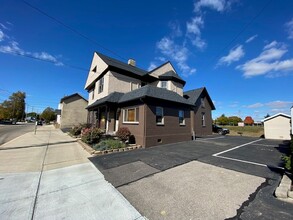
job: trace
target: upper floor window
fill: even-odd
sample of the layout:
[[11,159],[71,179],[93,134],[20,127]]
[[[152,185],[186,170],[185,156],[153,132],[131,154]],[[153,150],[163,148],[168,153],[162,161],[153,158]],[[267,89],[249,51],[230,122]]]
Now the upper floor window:
[[185,125],[184,111],[183,110],[179,110],[179,116],[178,114],[179,118],[179,124],[181,125]]
[[95,95],[95,88],[93,88],[91,92],[91,96],[92,100],[94,99]]
[[202,126],[206,126],[205,117],[205,113],[203,111],[202,113]]
[[141,86],[137,83],[130,82],[130,90],[132,91],[140,87]]
[[99,81],[99,93],[103,92],[104,84],[104,75]]
[[201,98],[201,104],[202,108],[205,108],[205,103],[204,98]]
[[156,123],[159,125],[163,125],[164,123],[164,112],[162,107],[156,107]]
[[138,123],[139,121],[139,107],[133,107],[135,108],[131,108],[123,109],[123,122],[126,123]]
[[167,81],[161,81],[161,83],[160,87],[163,88],[167,89]]

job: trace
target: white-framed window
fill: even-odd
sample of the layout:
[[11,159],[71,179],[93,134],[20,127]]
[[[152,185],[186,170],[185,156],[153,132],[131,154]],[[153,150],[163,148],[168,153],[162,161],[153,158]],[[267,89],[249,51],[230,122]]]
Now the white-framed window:
[[104,75],[99,81],[99,93],[103,92],[104,84]]
[[95,88],[93,88],[91,92],[91,99],[93,100],[95,96]]
[[130,82],[130,91],[132,91],[138,88],[139,88],[139,84],[138,83]]
[[179,115],[178,113],[179,121],[180,126],[181,125],[185,125],[184,111],[183,110],[179,110]]
[[201,107],[204,108],[205,108],[205,105],[204,98],[201,98]]
[[164,111],[162,107],[156,107],[156,124],[161,125],[165,124],[164,123]]
[[203,127],[206,126],[205,118],[205,114],[206,113],[202,112],[202,125]]
[[167,89],[168,85],[168,81],[161,81],[160,83],[160,87],[163,88]]
[[123,123],[139,123],[139,107],[135,107],[131,108],[127,108],[123,109]]

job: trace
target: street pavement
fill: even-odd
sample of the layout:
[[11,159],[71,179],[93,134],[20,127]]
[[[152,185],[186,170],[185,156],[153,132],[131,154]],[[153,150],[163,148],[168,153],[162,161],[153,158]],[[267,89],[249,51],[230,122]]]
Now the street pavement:
[[16,125],[6,124],[0,124],[0,145],[1,145],[21,135],[34,130],[34,124],[32,123],[17,123]]
[[36,134],[30,132],[0,146],[0,219],[120,219],[144,219],[138,211],[123,197],[121,193],[105,180],[104,175],[92,165],[88,160],[89,154],[72,138],[50,125],[48,126],[38,127]]

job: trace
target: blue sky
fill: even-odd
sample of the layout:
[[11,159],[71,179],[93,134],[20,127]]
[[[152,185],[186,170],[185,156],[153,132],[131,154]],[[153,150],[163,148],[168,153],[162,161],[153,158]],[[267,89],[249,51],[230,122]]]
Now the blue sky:
[[135,59],[137,66],[143,69],[151,69],[169,60],[186,82],[185,91],[205,86],[216,106],[213,115],[214,119],[224,113],[228,116],[237,115],[244,119],[247,114],[260,121],[267,113],[271,115],[279,112],[288,113],[293,103],[293,1],[289,0],[278,1],[274,0],[230,0],[166,1],[168,0],[128,1],[109,0],[105,1],[33,0],[2,0],[0,10],[0,103],[13,93],[19,90],[27,93],[28,111],[42,112],[48,106],[55,108],[62,97],[77,92],[87,98],[87,92],[83,89],[94,51],[100,52],[125,62],[130,58]]

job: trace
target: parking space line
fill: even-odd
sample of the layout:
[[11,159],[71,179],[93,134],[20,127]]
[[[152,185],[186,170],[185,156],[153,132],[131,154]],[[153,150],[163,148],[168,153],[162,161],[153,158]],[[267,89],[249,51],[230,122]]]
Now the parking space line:
[[[257,144],[253,144],[260,141],[263,139],[259,139],[245,144],[240,145],[224,151],[222,151],[212,155],[212,156],[224,159],[240,162],[255,165],[265,167],[271,167],[270,165],[259,163],[249,161],[233,158],[222,156],[218,156],[220,155],[233,150],[249,145],[256,145],[270,147],[274,145]],[[279,169],[284,170],[284,168],[283,167],[275,166],[273,167]]]
[[276,147],[276,145],[272,145],[262,144],[254,144],[252,145],[258,146],[271,147]]
[[224,153],[237,149],[251,144],[261,141],[263,139],[260,139],[247,143],[237,146],[227,150],[223,151],[217,153],[212,155],[213,156],[217,156]]
[[242,160],[228,157],[220,156],[214,156],[216,157],[229,160],[240,162],[249,164],[265,167],[269,167],[267,168],[272,167],[283,170],[285,169],[282,167],[276,166],[272,166],[264,164],[254,162]]

